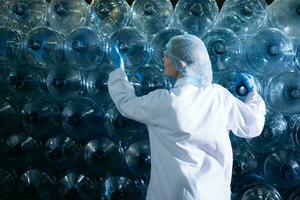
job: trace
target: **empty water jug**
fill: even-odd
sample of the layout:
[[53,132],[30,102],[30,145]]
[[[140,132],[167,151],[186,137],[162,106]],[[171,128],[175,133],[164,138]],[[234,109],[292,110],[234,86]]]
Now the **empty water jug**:
[[220,14],[214,27],[221,28],[227,28],[231,30],[241,37],[250,35],[255,33],[265,25],[267,17],[267,4],[265,0],[242,0],[244,1],[236,0],[226,0],[221,9]]
[[124,26],[128,25],[128,24],[130,20],[130,7],[126,0],[93,0],[91,5],[92,7],[92,12],[89,18],[91,18],[88,20],[95,23],[95,28],[101,31],[105,37],[108,37],[114,32],[118,29]]
[[45,145],[45,150],[44,154],[46,158],[49,167],[60,174],[62,171],[71,168],[76,168],[76,165],[81,161],[82,157],[82,147],[70,138],[64,135],[59,135],[57,136],[52,138],[47,141]]
[[140,34],[136,28],[130,27],[124,27],[115,32],[110,38],[109,42],[110,44],[109,55],[112,60],[112,48],[118,47],[117,48],[122,56],[124,61],[125,69],[131,71],[136,71],[138,68],[143,66],[150,58],[151,53],[150,52],[150,46],[146,39]]
[[65,34],[67,34],[73,30],[75,28],[86,24],[90,9],[87,3],[83,0],[76,0],[72,1],[66,0],[51,0],[49,8],[49,22],[50,26],[59,31]]
[[51,68],[51,66],[61,64],[64,60],[64,51],[63,53],[64,43],[63,36],[57,32],[53,29],[48,27],[36,27],[29,32],[26,37],[25,42],[25,54],[27,62],[33,65],[41,66],[42,67]]
[[300,37],[300,31],[298,27],[299,27],[300,23],[300,3],[299,1],[291,0],[279,1],[281,0],[275,0],[269,7],[268,21],[270,26],[273,26],[278,28],[282,30],[287,33],[290,37]]
[[22,47],[22,37],[20,33],[16,30],[8,27],[0,27],[0,66],[6,67],[10,65],[11,64],[16,64],[19,60],[21,56],[22,52],[21,45]]
[[56,187],[56,180],[54,176],[50,173],[49,173],[35,169],[31,169],[23,173],[19,179],[17,186],[17,199],[35,200],[39,200],[41,199],[45,200],[49,200],[53,199],[53,195],[55,191]]
[[98,139],[92,140],[86,144],[85,148],[84,149],[84,159],[88,167],[93,173],[98,175],[100,176],[104,176],[108,173],[111,173],[121,168],[121,166],[123,162],[123,151],[122,147],[118,145],[109,139],[103,137]]
[[251,70],[262,75],[266,75],[267,74],[271,75],[278,74],[285,71],[290,71],[290,65],[292,64],[295,53],[293,44],[291,39],[283,32],[277,29],[266,28],[262,30],[255,35],[250,39],[245,42],[243,49],[243,58],[242,63],[246,66]]
[[250,148],[254,151],[258,153],[269,153],[275,150],[282,142],[287,133],[287,122],[282,114],[278,112],[268,111],[266,115],[264,128],[260,136],[254,138],[250,138],[246,139],[247,142]]
[[251,188],[250,188],[246,191],[245,191],[240,200],[282,200],[280,193],[273,187],[267,184],[260,184],[262,185],[255,186]]
[[202,37],[212,29],[214,23],[218,16],[219,12],[218,6],[215,0],[204,1],[202,0],[180,0],[176,3],[175,12],[176,19],[182,28],[182,29],[190,34],[196,35],[197,36],[201,38]]
[[60,111],[59,106],[51,102],[40,98],[41,99],[32,99],[26,103],[23,107],[21,114],[22,114],[22,122],[23,126],[28,133],[35,138],[45,141],[46,140],[53,136],[54,132],[58,127],[60,124]]
[[9,200],[12,199],[12,198],[16,183],[17,183],[17,176],[16,172],[10,169],[5,169],[7,168],[0,167],[0,191],[1,199],[5,200]]
[[6,25],[23,31],[26,32],[35,27],[40,25],[44,25],[46,24],[47,12],[48,3],[44,0],[30,0],[32,1],[24,0],[5,0],[4,4],[6,4],[6,6],[7,10],[0,10],[6,14],[4,19],[1,20],[6,20]]
[[277,186],[281,188],[290,188],[295,186],[300,183],[300,162],[299,151],[293,148],[289,148],[285,147],[287,148],[282,148],[271,154],[267,157],[264,163],[264,176],[270,181]]
[[150,146],[149,141],[145,140],[142,140],[132,143],[126,151],[125,158],[126,163],[130,171],[134,174],[140,176],[149,176],[150,174],[151,165]]
[[5,138],[9,136],[18,126],[20,117],[19,109],[15,102],[10,99],[3,99],[0,105],[0,137]]
[[151,0],[135,0],[132,5],[131,7],[132,19],[134,25],[144,34],[150,36],[165,28],[169,27],[173,20],[173,7],[170,0],[163,0],[159,1]]
[[59,195],[61,200],[68,200],[72,199],[85,200],[94,200],[99,199],[99,194],[98,196],[99,191],[100,191],[95,182],[88,177],[83,174],[77,173],[69,173],[60,179],[59,186]]
[[77,69],[82,70],[89,70],[95,67],[96,65],[101,63],[104,57],[105,53],[105,44],[103,40],[102,36],[99,32],[94,29],[87,27],[80,27],[75,29],[66,37],[65,48],[65,53],[67,60],[69,64]]
[[47,85],[48,91],[53,98],[59,101],[65,101],[77,96],[79,96],[83,93],[84,87],[84,82],[82,73],[79,71],[75,70],[68,66],[63,65],[59,67],[61,68],[57,68],[50,71],[48,73],[46,83],[47,81]]
[[98,105],[90,99],[86,98],[74,98],[67,102],[62,112],[62,124],[65,131],[67,131],[67,135],[71,138],[77,141],[84,143],[94,138],[94,137],[103,135],[105,132],[103,126],[103,111],[102,107]]
[[272,109],[276,110],[285,114],[289,114],[298,113],[300,112],[300,73],[298,72],[287,72],[280,74],[277,76],[273,77],[268,85],[265,94],[265,99],[267,103]]
[[290,118],[289,125],[289,129],[293,143],[295,146],[300,147],[300,114],[296,114],[294,115]]
[[203,41],[205,44],[209,54],[211,60],[213,72],[219,72],[226,71],[226,70],[238,68],[238,64],[239,58],[241,54],[239,41],[237,35],[233,32],[228,29],[217,29],[210,32],[204,36]]
[[152,52],[152,56],[157,65],[163,67],[163,62],[164,52],[166,47],[165,46],[171,38],[178,35],[182,35],[183,33],[184,32],[179,29],[166,29],[162,30],[155,35],[154,36],[152,40],[152,46],[153,48]]

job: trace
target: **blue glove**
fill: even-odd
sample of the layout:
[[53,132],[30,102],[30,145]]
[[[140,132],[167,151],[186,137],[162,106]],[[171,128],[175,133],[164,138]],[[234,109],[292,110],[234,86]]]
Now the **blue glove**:
[[253,76],[249,74],[245,73],[240,73],[237,77],[234,84],[236,85],[234,86],[244,85],[247,89],[248,92],[250,92],[254,90],[255,90],[255,81]]
[[116,68],[120,68],[124,70],[125,68],[124,61],[122,57],[123,56],[125,55],[120,54],[120,53],[117,47],[115,46],[113,46],[111,51],[112,59],[112,65]]

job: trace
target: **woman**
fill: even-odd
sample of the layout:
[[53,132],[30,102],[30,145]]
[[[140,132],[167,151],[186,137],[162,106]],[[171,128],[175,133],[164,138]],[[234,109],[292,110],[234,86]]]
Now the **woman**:
[[236,82],[243,82],[249,91],[245,103],[236,98],[228,91],[220,85],[212,84],[212,72],[210,59],[205,46],[200,39],[192,35],[180,35],[172,38],[167,44],[164,59],[165,75],[178,77],[175,86],[171,90],[159,89],[141,97],[137,97],[133,88],[130,84],[124,71],[124,65],[122,57],[118,52],[115,54],[114,65],[120,67],[111,73],[108,82],[109,92],[120,113],[126,117],[148,125],[151,154],[151,174],[146,199],[153,200],[230,200],[230,188],[233,160],[232,149],[229,137],[230,130],[236,135],[244,138],[257,137],[263,129],[265,118],[265,103],[255,88],[253,78],[244,74]]

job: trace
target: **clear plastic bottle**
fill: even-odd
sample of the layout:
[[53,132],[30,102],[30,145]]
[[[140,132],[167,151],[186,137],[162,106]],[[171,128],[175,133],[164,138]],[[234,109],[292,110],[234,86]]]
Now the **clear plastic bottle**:
[[70,1],[68,0],[51,0],[49,7],[49,21],[50,27],[51,27],[58,31],[64,33],[62,34],[67,34],[77,27],[82,26],[86,24],[90,9],[87,3],[83,0]]
[[250,69],[259,74],[264,75],[273,75],[278,74],[285,71],[291,71],[290,67],[293,61],[295,55],[294,48],[292,41],[285,33],[277,29],[267,28],[262,30],[255,35],[244,43],[243,52],[243,56],[242,63]]
[[300,147],[300,114],[296,114],[292,116],[289,121],[289,129],[293,144],[298,147]]
[[265,91],[265,99],[267,103],[271,108],[280,112],[284,114],[290,114],[299,113],[300,111],[300,84],[299,80],[300,74],[299,72],[285,72],[281,74],[272,78],[268,85],[266,90]]
[[187,33],[195,35],[201,38],[211,30],[219,14],[219,11],[217,3],[215,0],[210,0],[206,1],[200,0],[180,0],[176,3],[175,12],[175,18],[176,22],[175,23],[180,25],[184,31],[188,32]]
[[14,101],[10,99],[3,99],[1,103],[0,104],[0,125],[1,123],[0,130],[0,135],[2,138],[6,138],[7,137],[19,126],[20,116],[20,112],[18,107]]
[[125,55],[123,56],[125,68],[125,70],[131,71],[129,72],[135,71],[149,61],[151,54],[151,50],[150,45],[144,36],[140,34],[136,28],[130,27],[124,27],[112,34],[109,40],[109,56],[111,60],[112,58],[112,48],[117,47],[120,53]]
[[170,0],[162,0],[158,1],[152,0],[135,0],[132,5],[131,8],[132,19],[134,26],[135,26],[144,34],[148,36],[150,36],[160,31],[161,30],[170,26],[173,20],[173,7]]
[[78,27],[71,32],[66,38],[65,45],[65,53],[68,63],[73,67],[80,70],[89,70],[95,67],[102,62],[105,54],[106,49],[106,45],[103,39],[101,34],[93,28],[85,27]]
[[264,184],[256,186],[250,188],[246,191],[244,193],[241,198],[241,200],[282,200],[280,193],[273,187],[267,184]]
[[48,27],[36,27],[29,32],[26,37],[25,42],[25,54],[27,62],[33,65],[50,68],[54,65],[61,64],[64,60],[64,54],[63,50],[64,46],[64,39],[62,35],[57,32],[53,29]]

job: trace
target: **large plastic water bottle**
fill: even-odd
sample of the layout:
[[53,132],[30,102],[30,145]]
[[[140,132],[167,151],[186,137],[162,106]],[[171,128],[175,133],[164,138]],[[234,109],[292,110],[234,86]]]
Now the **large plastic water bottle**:
[[53,197],[56,187],[56,180],[54,176],[50,173],[42,171],[35,169],[31,169],[23,173],[19,179],[17,186],[17,199],[36,200],[42,199],[46,200],[50,200],[54,198]]
[[230,69],[234,69],[238,67],[239,66],[238,64],[239,58],[241,54],[239,41],[237,35],[233,32],[228,29],[217,29],[210,32],[204,36],[203,41],[205,44],[209,54],[212,65],[212,68],[214,72],[222,72]]
[[131,144],[127,150],[126,151],[125,156],[125,160],[128,167],[131,172],[136,175],[141,176],[146,176],[150,175],[151,163],[150,149],[150,145],[148,140],[140,140]]
[[106,46],[100,33],[94,29],[87,27],[80,27],[73,30],[67,37],[65,43],[65,53],[67,60],[69,64],[77,69],[82,70],[89,70],[95,67],[96,65],[101,63],[104,57],[105,53],[105,48]]
[[53,29],[48,27],[36,27],[29,32],[25,40],[25,55],[28,63],[35,65],[44,67],[51,68],[51,66],[61,64],[64,58],[64,51],[63,53],[64,43],[63,36],[57,32]]
[[221,28],[227,28],[231,30],[241,37],[250,35],[255,33],[264,26],[267,18],[267,4],[265,0],[242,0],[244,1],[236,0],[226,0],[221,9],[220,14],[214,27]]
[[281,188],[290,188],[295,186],[300,183],[300,162],[299,151],[293,148],[289,148],[285,147],[287,148],[282,148],[273,153],[268,156],[264,163],[264,176],[270,181],[277,186]]
[[92,140],[86,144],[85,148],[84,149],[84,159],[88,167],[93,173],[98,175],[100,176],[104,176],[108,173],[111,173],[121,168],[121,166],[123,162],[123,148],[109,139],[104,137],[98,139]]
[[286,114],[300,113],[300,84],[299,80],[300,74],[299,72],[287,72],[280,74],[277,76],[273,77],[267,87],[265,97],[267,104],[273,109]]
[[111,200],[140,200],[143,198],[143,194],[144,190],[143,185],[140,181],[121,176],[111,176],[106,179],[103,184],[104,188],[104,193],[103,195],[104,199]]
[[170,0],[163,0],[159,1],[151,0],[135,0],[132,5],[131,7],[132,19],[134,25],[144,34],[150,36],[160,31],[161,30],[170,26],[173,20],[173,7]]
[[5,138],[9,136],[18,126],[19,125],[20,115],[18,106],[15,103],[15,102],[10,99],[3,99],[2,101],[1,99],[0,110],[0,137]]
[[91,5],[92,7],[92,12],[89,18],[90,18],[89,21],[94,22],[95,28],[101,31],[105,37],[108,37],[114,32],[118,29],[122,27],[127,25],[130,21],[130,7],[126,0],[94,0]]
[[87,176],[83,174],[79,173],[70,172],[60,179],[59,186],[59,195],[61,200],[79,199],[80,200],[94,200],[99,199],[100,195],[99,197],[100,188],[98,188],[95,182]]
[[292,64],[295,53],[293,44],[291,39],[283,32],[277,29],[268,28],[262,30],[255,35],[245,43],[243,50],[243,59],[242,63],[250,69],[262,75],[271,74],[271,75],[278,74],[285,71],[290,71],[290,65]]
[[276,150],[276,149],[282,142],[282,141],[287,134],[287,122],[282,114],[278,112],[268,111],[266,115],[266,118],[264,128],[260,136],[253,138],[246,139],[247,142],[250,148],[254,151],[258,153],[269,153]]
[[8,161],[9,165],[15,169],[19,169],[21,170],[28,166],[36,163],[40,157],[42,152],[41,151],[41,145],[35,140],[31,137],[23,133],[19,134],[14,134],[9,137],[6,141],[6,144],[7,148],[5,152],[6,157]]
[[0,66],[7,67],[11,64],[16,64],[19,60],[21,56],[20,56],[22,49],[21,50],[22,42],[22,37],[20,33],[14,29],[7,27],[0,27]]
[[243,194],[240,200],[268,200],[266,199],[273,200],[282,200],[282,198],[280,194],[275,188],[270,185],[266,184],[262,184],[250,188],[246,191]]
[[17,176],[16,172],[10,169],[5,169],[7,168],[0,167],[0,191],[1,199],[5,200],[9,200],[12,199],[13,194],[14,190],[14,186],[16,185],[17,181]]
[[201,1],[203,0],[179,0],[176,4],[175,10],[175,14],[176,20],[182,28],[182,29],[190,34],[193,34],[201,38],[202,37],[212,29],[214,23],[218,16],[219,12],[218,6],[215,0]]
[[155,65],[148,65],[140,68],[136,71],[130,79],[130,83],[135,87],[136,94],[139,95],[147,95],[148,93],[153,91],[157,89],[169,89],[170,85],[170,84],[166,76],[165,77],[159,66]]
[[30,0],[32,1],[24,0],[5,0],[5,1],[1,3],[7,4],[5,6],[7,10],[1,10],[4,14],[3,13],[4,18],[6,25],[26,32],[35,27],[39,25],[44,25],[46,24],[47,12],[48,3],[44,0]]
[[62,112],[62,124],[65,131],[67,131],[67,135],[71,138],[77,141],[84,143],[94,138],[94,137],[104,135],[105,131],[103,127],[103,111],[102,107],[98,105],[90,99],[81,97],[83,98],[74,98],[67,102]]
[[257,164],[257,160],[254,154],[242,144],[234,144],[233,147],[233,160],[234,158],[233,165],[233,169],[232,173],[233,177],[233,180],[236,181],[240,179],[244,176],[248,175],[252,173],[256,170]]
[[48,72],[47,78],[46,83],[47,81],[47,87],[48,91],[53,98],[59,101],[65,101],[77,96],[79,96],[83,93],[84,87],[84,81],[82,73],[79,71],[75,70],[68,66],[64,65],[63,65],[59,67],[61,68],[56,68]]
[[83,153],[82,150],[81,146],[70,138],[64,135],[58,135],[58,136],[51,138],[45,143],[44,152],[49,167],[56,172],[60,173],[64,170],[71,168],[76,168],[76,165],[81,161]]
[[299,28],[300,22],[299,17],[300,19],[300,6],[299,1],[291,0],[279,1],[281,0],[275,0],[270,6],[269,4],[268,13],[268,22],[270,26],[273,26],[278,28],[286,32],[289,36],[294,37],[300,37],[300,32]]
[[77,0],[73,1],[65,0],[51,0],[49,8],[49,22],[50,26],[59,31],[65,34],[67,34],[70,32],[75,28],[86,24],[90,9],[87,3],[83,0]]
[[296,114],[294,115],[290,118],[289,125],[289,129],[292,140],[294,145],[298,147],[300,147],[300,114]]
[[49,101],[39,98],[41,99],[32,99],[26,103],[23,107],[22,112],[22,122],[23,126],[28,133],[35,138],[38,139],[45,141],[46,140],[53,136],[54,132],[58,127],[60,124],[60,111],[59,107],[55,104]]
[[152,51],[152,57],[156,63],[158,65],[162,67],[163,67],[163,61],[165,46],[171,38],[175,36],[184,34],[182,30],[178,29],[165,29],[163,30],[162,30],[155,35],[153,36],[152,43],[153,50]]
[[109,135],[113,138],[119,140],[128,140],[138,135],[142,135],[146,133],[146,126],[142,124],[124,117],[119,113],[116,107],[112,104],[108,110],[106,111],[105,118],[105,126]]
[[98,103],[98,102],[105,107],[112,103],[112,100],[108,91],[108,80],[110,72],[111,72],[116,69],[116,68],[107,63],[102,63],[102,64],[98,66],[93,70],[89,72],[88,73],[86,81],[86,86],[88,93],[92,99]]
[[125,27],[120,29],[113,34],[111,36],[109,42],[110,46],[109,51],[109,55],[111,59],[112,57],[112,48],[113,48],[117,47],[119,51],[123,56],[124,61],[125,69],[130,71],[134,71],[140,67],[141,67],[149,60],[151,55],[150,50],[151,50],[150,45],[144,37],[140,34],[136,28],[130,27]]

